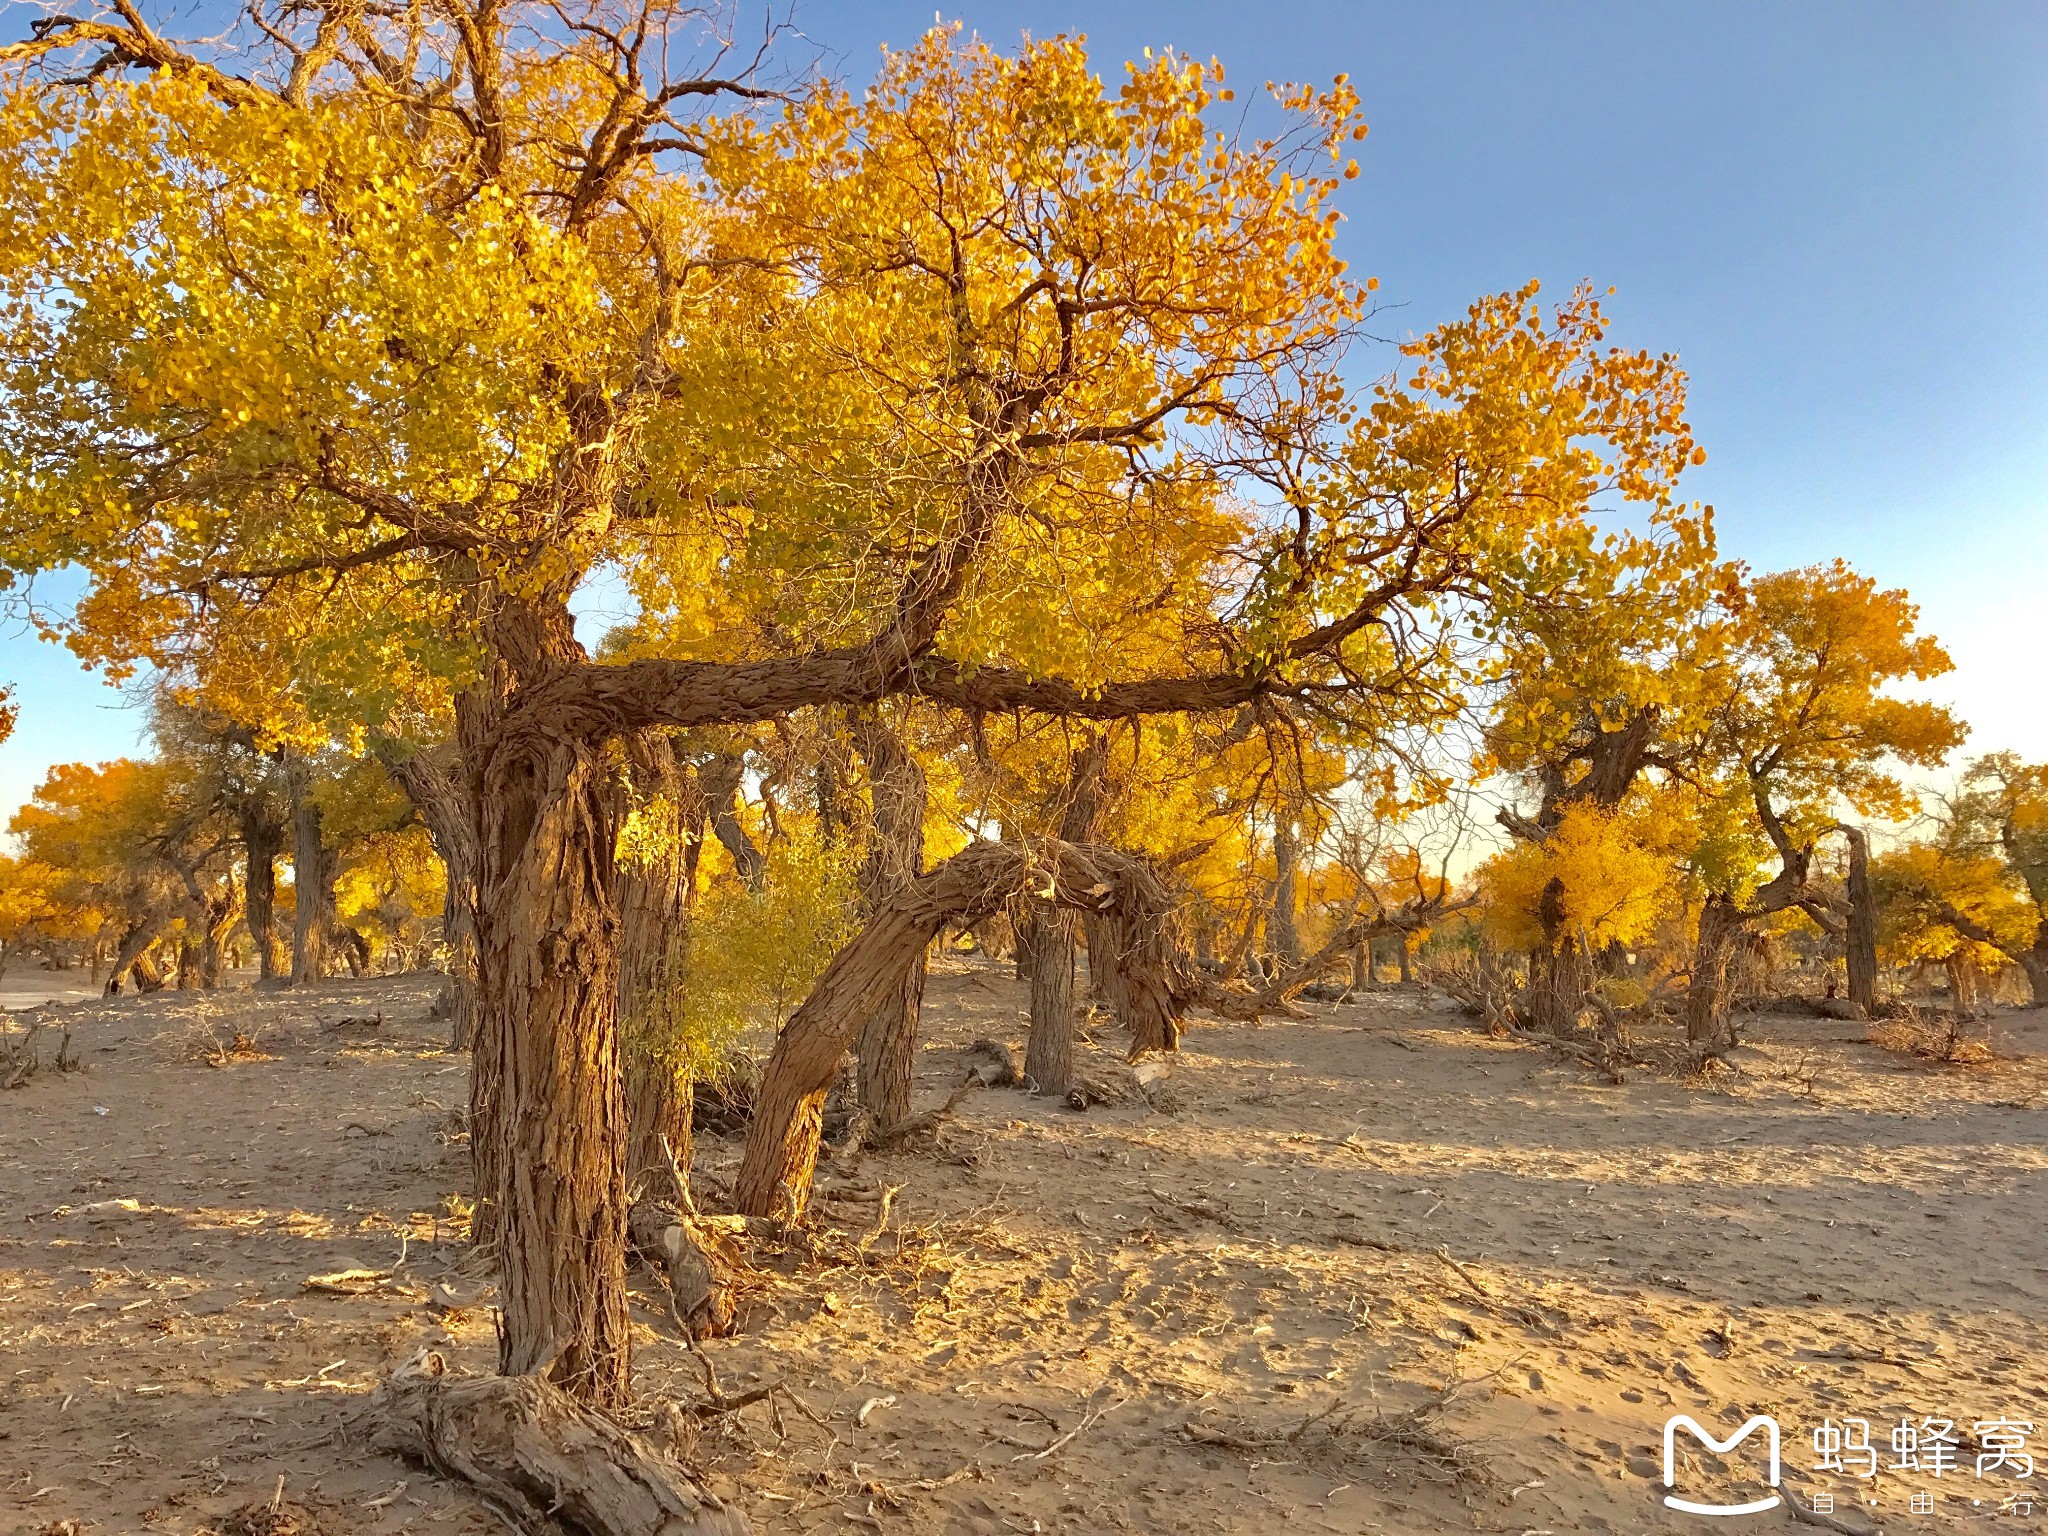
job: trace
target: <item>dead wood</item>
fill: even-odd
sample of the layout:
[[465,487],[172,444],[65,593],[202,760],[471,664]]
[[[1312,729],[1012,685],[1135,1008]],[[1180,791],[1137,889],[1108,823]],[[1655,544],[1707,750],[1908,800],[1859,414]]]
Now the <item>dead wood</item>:
[[694,1483],[681,1468],[643,1439],[576,1401],[539,1375],[481,1376],[454,1372],[440,1353],[426,1349],[400,1367],[378,1388],[367,1408],[375,1444],[468,1482],[516,1521],[542,1527],[551,1517],[588,1536],[747,1536],[751,1529],[746,1517]]
[[1018,1086],[1022,1079],[1014,1054],[1007,1044],[986,1038],[973,1041],[964,1051],[969,1070],[986,1086],[999,1087]]
[[629,1237],[636,1255],[659,1270],[668,1291],[671,1310],[679,1329],[689,1340],[727,1336],[732,1330],[736,1314],[732,1281],[743,1263],[729,1231],[667,1201],[640,1200],[629,1211]]

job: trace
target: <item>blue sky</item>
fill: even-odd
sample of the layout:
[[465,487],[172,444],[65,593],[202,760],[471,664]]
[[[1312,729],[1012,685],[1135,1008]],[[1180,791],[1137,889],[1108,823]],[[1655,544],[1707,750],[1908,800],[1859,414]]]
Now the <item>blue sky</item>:
[[[1612,285],[1616,341],[1679,353],[1692,378],[1692,419],[1711,460],[1690,476],[1690,494],[1717,507],[1724,549],[1763,570],[1839,556],[1920,600],[1925,626],[1948,642],[1959,672],[1930,689],[1975,725],[1968,752],[2008,748],[2048,758],[2048,692],[2039,681],[2048,640],[2048,6],[2033,4],[1542,3],[1071,3],[952,6],[940,13],[1005,46],[1025,33],[1085,32],[1106,75],[1147,45],[1222,58],[1235,86],[1351,74],[1372,128],[1347,200],[1346,256],[1382,282],[1381,334],[1404,337],[1533,276],[1556,292],[1584,277]],[[23,798],[52,762],[131,751],[139,718],[54,647],[0,632],[0,677],[18,684],[22,723],[0,752],[0,816]],[[872,70],[880,43],[906,45],[935,19],[930,5],[812,0],[796,20],[833,73],[856,82]]]

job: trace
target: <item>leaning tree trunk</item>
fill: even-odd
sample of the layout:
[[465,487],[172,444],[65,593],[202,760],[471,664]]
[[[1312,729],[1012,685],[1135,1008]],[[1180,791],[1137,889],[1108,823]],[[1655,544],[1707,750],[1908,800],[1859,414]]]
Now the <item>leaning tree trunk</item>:
[[302,793],[292,810],[295,911],[292,972],[294,986],[318,981],[326,974],[329,946],[335,924],[334,888],[335,856],[325,843],[322,810],[308,793]]
[[[141,963],[151,945],[156,941],[161,925],[160,917],[150,915],[137,920],[121,937],[104,988],[104,995],[110,997],[118,995],[124,978],[131,969],[137,970],[138,990],[153,990],[153,986],[145,983]],[[152,971],[148,982],[155,982]]]
[[1745,918],[1733,898],[1717,892],[1709,897],[1701,910],[1686,1009],[1687,1040],[1696,1051],[1710,1053],[1731,1048],[1735,1043],[1735,1034],[1726,1005],[1727,973]]
[[1846,886],[1847,908],[1845,951],[1849,1000],[1868,1017],[1875,1017],[1877,964],[1877,911],[1870,880],[1867,837],[1860,828],[1843,827],[1850,848]]
[[1156,875],[1146,863],[1108,849],[1077,847],[1048,839],[1038,844],[976,842],[905,887],[871,916],[859,935],[836,955],[782,1031],[763,1075],[735,1187],[735,1205],[742,1214],[795,1222],[805,1212],[817,1155],[823,1105],[841,1057],[861,1023],[902,980],[946,923],[970,924],[1006,905],[1028,882],[1049,881],[1053,900],[1063,907],[1114,911],[1153,936],[1148,943],[1125,947],[1126,984],[1134,997],[1145,997],[1149,1031],[1173,1037],[1188,994],[1164,938],[1169,899]]
[[[924,824],[928,802],[925,774],[898,737],[870,713],[854,719],[851,738],[868,771],[871,801],[871,840],[857,880],[865,909],[872,913],[924,870]],[[859,1101],[879,1131],[898,1125],[910,1116],[913,1071],[926,978],[925,952],[921,951],[902,980],[863,1024],[857,1041]]]
[[410,750],[404,742],[385,737],[378,742],[378,759],[403,790],[419,816],[444,867],[446,879],[442,935],[448,974],[435,1005],[435,1013],[448,1019],[452,1048],[465,1049],[472,1047],[476,991],[476,813],[469,801],[469,779],[457,768],[446,766],[446,758],[460,755],[446,748]]

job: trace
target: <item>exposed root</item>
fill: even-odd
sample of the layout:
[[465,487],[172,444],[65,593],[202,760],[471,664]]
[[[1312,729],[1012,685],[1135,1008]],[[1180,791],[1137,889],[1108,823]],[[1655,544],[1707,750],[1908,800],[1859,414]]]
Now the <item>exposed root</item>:
[[1339,1401],[1285,1429],[1266,1430],[1189,1421],[1182,1428],[1191,1441],[1269,1457],[1277,1451],[1287,1452],[1327,1473],[1340,1474],[1364,1465],[1384,1463],[1388,1451],[1402,1453],[1427,1475],[1442,1483],[1491,1484],[1492,1472],[1470,1447],[1435,1429],[1434,1422],[1470,1383],[1462,1380],[1445,1387],[1414,1408],[1393,1414]]
[[644,1439],[576,1402],[539,1376],[475,1376],[454,1372],[438,1352],[425,1349],[392,1374],[369,1400],[374,1443],[468,1482],[524,1529],[556,1519],[590,1536],[748,1536],[751,1527],[745,1516],[695,1484],[681,1468]]

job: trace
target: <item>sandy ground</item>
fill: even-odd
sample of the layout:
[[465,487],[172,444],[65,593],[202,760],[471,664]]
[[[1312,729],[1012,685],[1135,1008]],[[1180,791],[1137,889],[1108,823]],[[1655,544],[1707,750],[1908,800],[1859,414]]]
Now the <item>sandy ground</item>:
[[[1440,1002],[1391,992],[1264,1027],[1198,1025],[1152,1097],[1078,1112],[1010,1090],[974,1094],[937,1138],[831,1180],[901,1186],[882,1229],[873,1201],[825,1200],[811,1241],[753,1248],[740,1336],[707,1346],[726,1392],[781,1381],[789,1390],[705,1424],[689,1458],[765,1532],[1608,1532],[1785,1530],[1789,1511],[1709,1521],[1662,1507],[1661,1428],[1680,1411],[1723,1436],[1756,1411],[1782,1423],[1786,1488],[1834,1498],[1839,1522],[1900,1532],[2048,1528],[2011,1465],[1976,1472],[2001,1419],[2041,1423],[2029,1450],[2048,1450],[2047,1015],[2011,1014],[1994,1025],[1995,1063],[1940,1068],[1863,1045],[1853,1024],[1761,1017],[1741,1073],[1708,1084],[1640,1078],[1618,1087],[1530,1045],[1489,1040]],[[465,1066],[425,1018],[430,982],[405,978],[282,994],[175,995],[68,1004],[41,1016],[70,1030],[85,1068],[0,1095],[0,1532],[197,1532],[282,1489],[332,1535],[504,1530],[465,1488],[367,1449],[356,1419],[379,1373],[430,1341],[481,1370],[493,1359],[489,1280],[463,1240]],[[959,1079],[965,1042],[1022,1035],[1023,991],[993,964],[947,959],[932,982],[919,1086],[932,1102]],[[702,1378],[642,1275],[636,1388],[643,1405],[698,1400]],[[1878,1476],[1815,1471],[1814,1428],[1852,1415],[1871,1423]],[[1680,1492],[1699,1498],[1754,1497],[1762,1458],[1683,1455]],[[1893,1469],[1892,1426],[1953,1420],[1956,1463],[1942,1475]],[[700,1194],[714,1205],[739,1144],[702,1137]],[[392,1274],[365,1295],[308,1290],[308,1278],[356,1268]],[[1085,1069],[1108,1076],[1117,1041],[1107,1029]],[[1453,1386],[1440,1414],[1409,1418]]]

